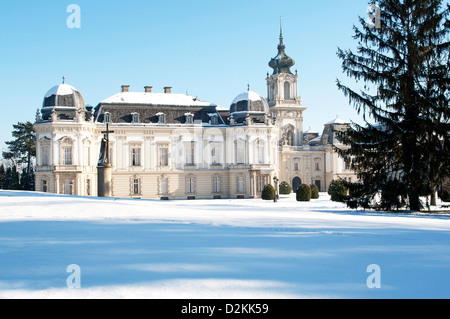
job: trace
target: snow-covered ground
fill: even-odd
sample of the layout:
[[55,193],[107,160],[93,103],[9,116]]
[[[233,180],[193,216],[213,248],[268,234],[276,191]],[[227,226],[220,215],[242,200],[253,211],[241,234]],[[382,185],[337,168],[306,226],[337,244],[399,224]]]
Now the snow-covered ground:
[[[163,201],[116,199],[103,199],[8,191],[0,191],[0,298],[301,298],[450,298],[450,216],[445,214],[423,215],[375,213],[349,210],[344,205],[331,202],[327,194],[321,193],[321,198],[307,203],[297,203],[293,197],[283,198],[277,203],[259,200],[225,200]],[[68,276],[79,274],[81,289],[67,289]],[[67,272],[67,267],[72,264],[79,265],[80,273]],[[381,283],[381,288],[370,289],[367,284],[368,277],[370,282]],[[367,272],[368,265],[379,265],[379,271]]]

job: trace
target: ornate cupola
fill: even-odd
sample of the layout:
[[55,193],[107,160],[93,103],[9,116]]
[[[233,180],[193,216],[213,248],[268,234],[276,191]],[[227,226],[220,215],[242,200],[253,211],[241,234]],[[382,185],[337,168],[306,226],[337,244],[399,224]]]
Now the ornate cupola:
[[285,46],[283,40],[283,36],[281,23],[280,19],[280,33],[278,49],[278,55],[270,60],[269,65],[274,70],[272,75],[267,74],[267,87],[268,95],[267,100],[270,107],[281,106],[301,106],[301,100],[298,94],[298,79],[297,70],[293,75],[290,69],[296,63],[293,59],[286,55],[285,50]]
[[290,58],[285,52],[285,48],[286,48],[283,42],[283,36],[282,32],[281,19],[280,20],[280,33],[278,49],[278,55],[270,60],[269,65],[274,71],[273,70],[273,75],[284,73],[287,74],[292,74],[290,70],[291,67],[295,65],[295,63],[294,59]]

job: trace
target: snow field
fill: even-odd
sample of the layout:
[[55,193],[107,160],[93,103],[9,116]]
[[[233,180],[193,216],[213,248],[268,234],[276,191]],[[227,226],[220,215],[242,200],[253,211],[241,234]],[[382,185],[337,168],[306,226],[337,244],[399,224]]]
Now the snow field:
[[[279,202],[256,200],[226,200],[162,201],[118,199],[103,199],[8,191],[0,191],[0,298],[258,298],[450,298],[450,216],[443,215],[388,214],[347,210],[345,205],[331,202],[327,194],[321,193],[321,198],[307,203],[297,203],[293,197],[282,198]],[[65,269],[72,264],[80,265],[81,289],[68,289],[66,281],[70,274]],[[369,289],[367,267],[373,264],[380,265],[381,289]]]

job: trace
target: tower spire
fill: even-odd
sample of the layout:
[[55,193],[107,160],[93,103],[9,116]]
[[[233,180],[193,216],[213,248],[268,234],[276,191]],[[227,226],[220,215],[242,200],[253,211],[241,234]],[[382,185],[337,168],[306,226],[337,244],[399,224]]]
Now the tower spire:
[[280,15],[280,34],[278,48],[278,55],[269,62],[269,66],[274,69],[274,73],[273,74],[285,73],[292,74],[290,70],[290,66],[291,68],[295,63],[295,61],[286,54],[285,49],[286,48],[283,41],[282,18]]
[[280,15],[280,40],[284,39],[283,38],[282,29],[282,18]]
[[282,18],[280,15],[280,38],[279,36],[280,41],[280,45],[278,46],[283,47],[284,47],[283,40],[282,25]]

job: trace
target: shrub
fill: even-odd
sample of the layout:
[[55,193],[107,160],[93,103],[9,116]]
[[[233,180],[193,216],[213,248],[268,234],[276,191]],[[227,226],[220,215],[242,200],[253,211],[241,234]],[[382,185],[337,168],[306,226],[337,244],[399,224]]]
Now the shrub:
[[348,189],[345,186],[343,181],[341,180],[333,180],[330,184],[328,191],[328,193],[331,197],[332,202],[333,201],[340,202],[344,202],[347,198]]
[[311,188],[307,185],[305,184],[301,184],[303,185],[300,185],[296,192],[296,197],[297,201],[310,201],[311,197]]
[[319,190],[317,185],[313,184],[312,183],[310,187],[311,189],[311,198],[314,199],[318,199],[319,197]]
[[267,185],[265,185],[262,192],[262,199],[265,200],[274,200],[275,195],[275,191],[273,186],[269,184]]
[[283,181],[279,186],[279,193],[285,195],[290,194],[292,192],[292,188],[291,187],[287,182]]

